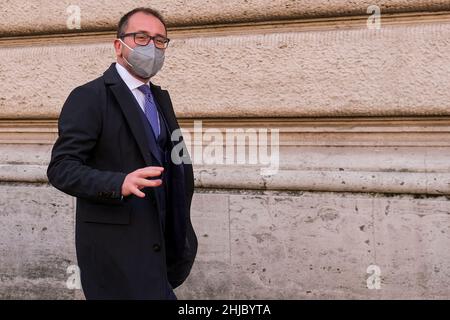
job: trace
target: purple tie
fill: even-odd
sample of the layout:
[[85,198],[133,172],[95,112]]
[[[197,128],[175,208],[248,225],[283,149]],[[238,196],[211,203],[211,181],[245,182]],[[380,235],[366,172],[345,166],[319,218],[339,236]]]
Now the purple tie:
[[145,114],[151,126],[154,133],[156,139],[158,139],[160,133],[159,118],[157,109],[149,86],[145,84],[137,88],[145,95],[145,102],[144,106]]

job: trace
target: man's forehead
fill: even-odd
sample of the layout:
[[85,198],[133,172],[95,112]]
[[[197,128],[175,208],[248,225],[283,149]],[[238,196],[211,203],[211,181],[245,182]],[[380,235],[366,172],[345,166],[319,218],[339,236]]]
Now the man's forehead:
[[139,12],[130,17],[128,21],[128,25],[127,27],[128,31],[138,32],[139,31],[145,31],[149,33],[158,33],[165,34],[166,30],[162,22],[155,16]]

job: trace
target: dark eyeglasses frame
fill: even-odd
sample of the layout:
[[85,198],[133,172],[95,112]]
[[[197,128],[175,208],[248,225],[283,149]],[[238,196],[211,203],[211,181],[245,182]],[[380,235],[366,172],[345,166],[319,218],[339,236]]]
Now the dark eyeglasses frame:
[[[145,33],[141,32],[135,32],[131,33],[128,33],[122,34],[119,38],[123,39],[124,38],[128,36],[133,36],[134,43],[139,46],[145,46],[149,44],[152,39],[154,42],[156,47],[161,49],[165,49],[167,48],[170,41],[170,39],[168,38],[157,35],[158,36],[151,36]],[[146,44],[141,44],[136,42],[136,35],[143,35],[148,38]],[[161,47],[158,47],[157,42],[154,40],[159,39],[164,43],[165,46]]]

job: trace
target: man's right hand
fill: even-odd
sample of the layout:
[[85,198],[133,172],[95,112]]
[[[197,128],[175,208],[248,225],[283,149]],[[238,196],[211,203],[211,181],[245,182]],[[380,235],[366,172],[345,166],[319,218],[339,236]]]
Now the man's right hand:
[[152,177],[156,177],[160,176],[164,169],[163,167],[150,166],[148,167],[142,168],[128,174],[125,179],[122,186],[122,194],[124,197],[133,194],[141,198],[145,198],[145,193],[141,192],[140,190],[146,187],[156,187],[162,185],[162,180],[160,179],[150,180],[146,178]]

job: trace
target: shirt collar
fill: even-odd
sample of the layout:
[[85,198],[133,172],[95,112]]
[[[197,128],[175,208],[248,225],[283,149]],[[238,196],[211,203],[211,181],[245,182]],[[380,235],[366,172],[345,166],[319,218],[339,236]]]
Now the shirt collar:
[[116,62],[116,69],[120,76],[131,91],[135,89],[136,89],[144,84],[149,85],[149,82],[145,83],[137,79],[132,75],[130,73],[127,69],[120,64]]

